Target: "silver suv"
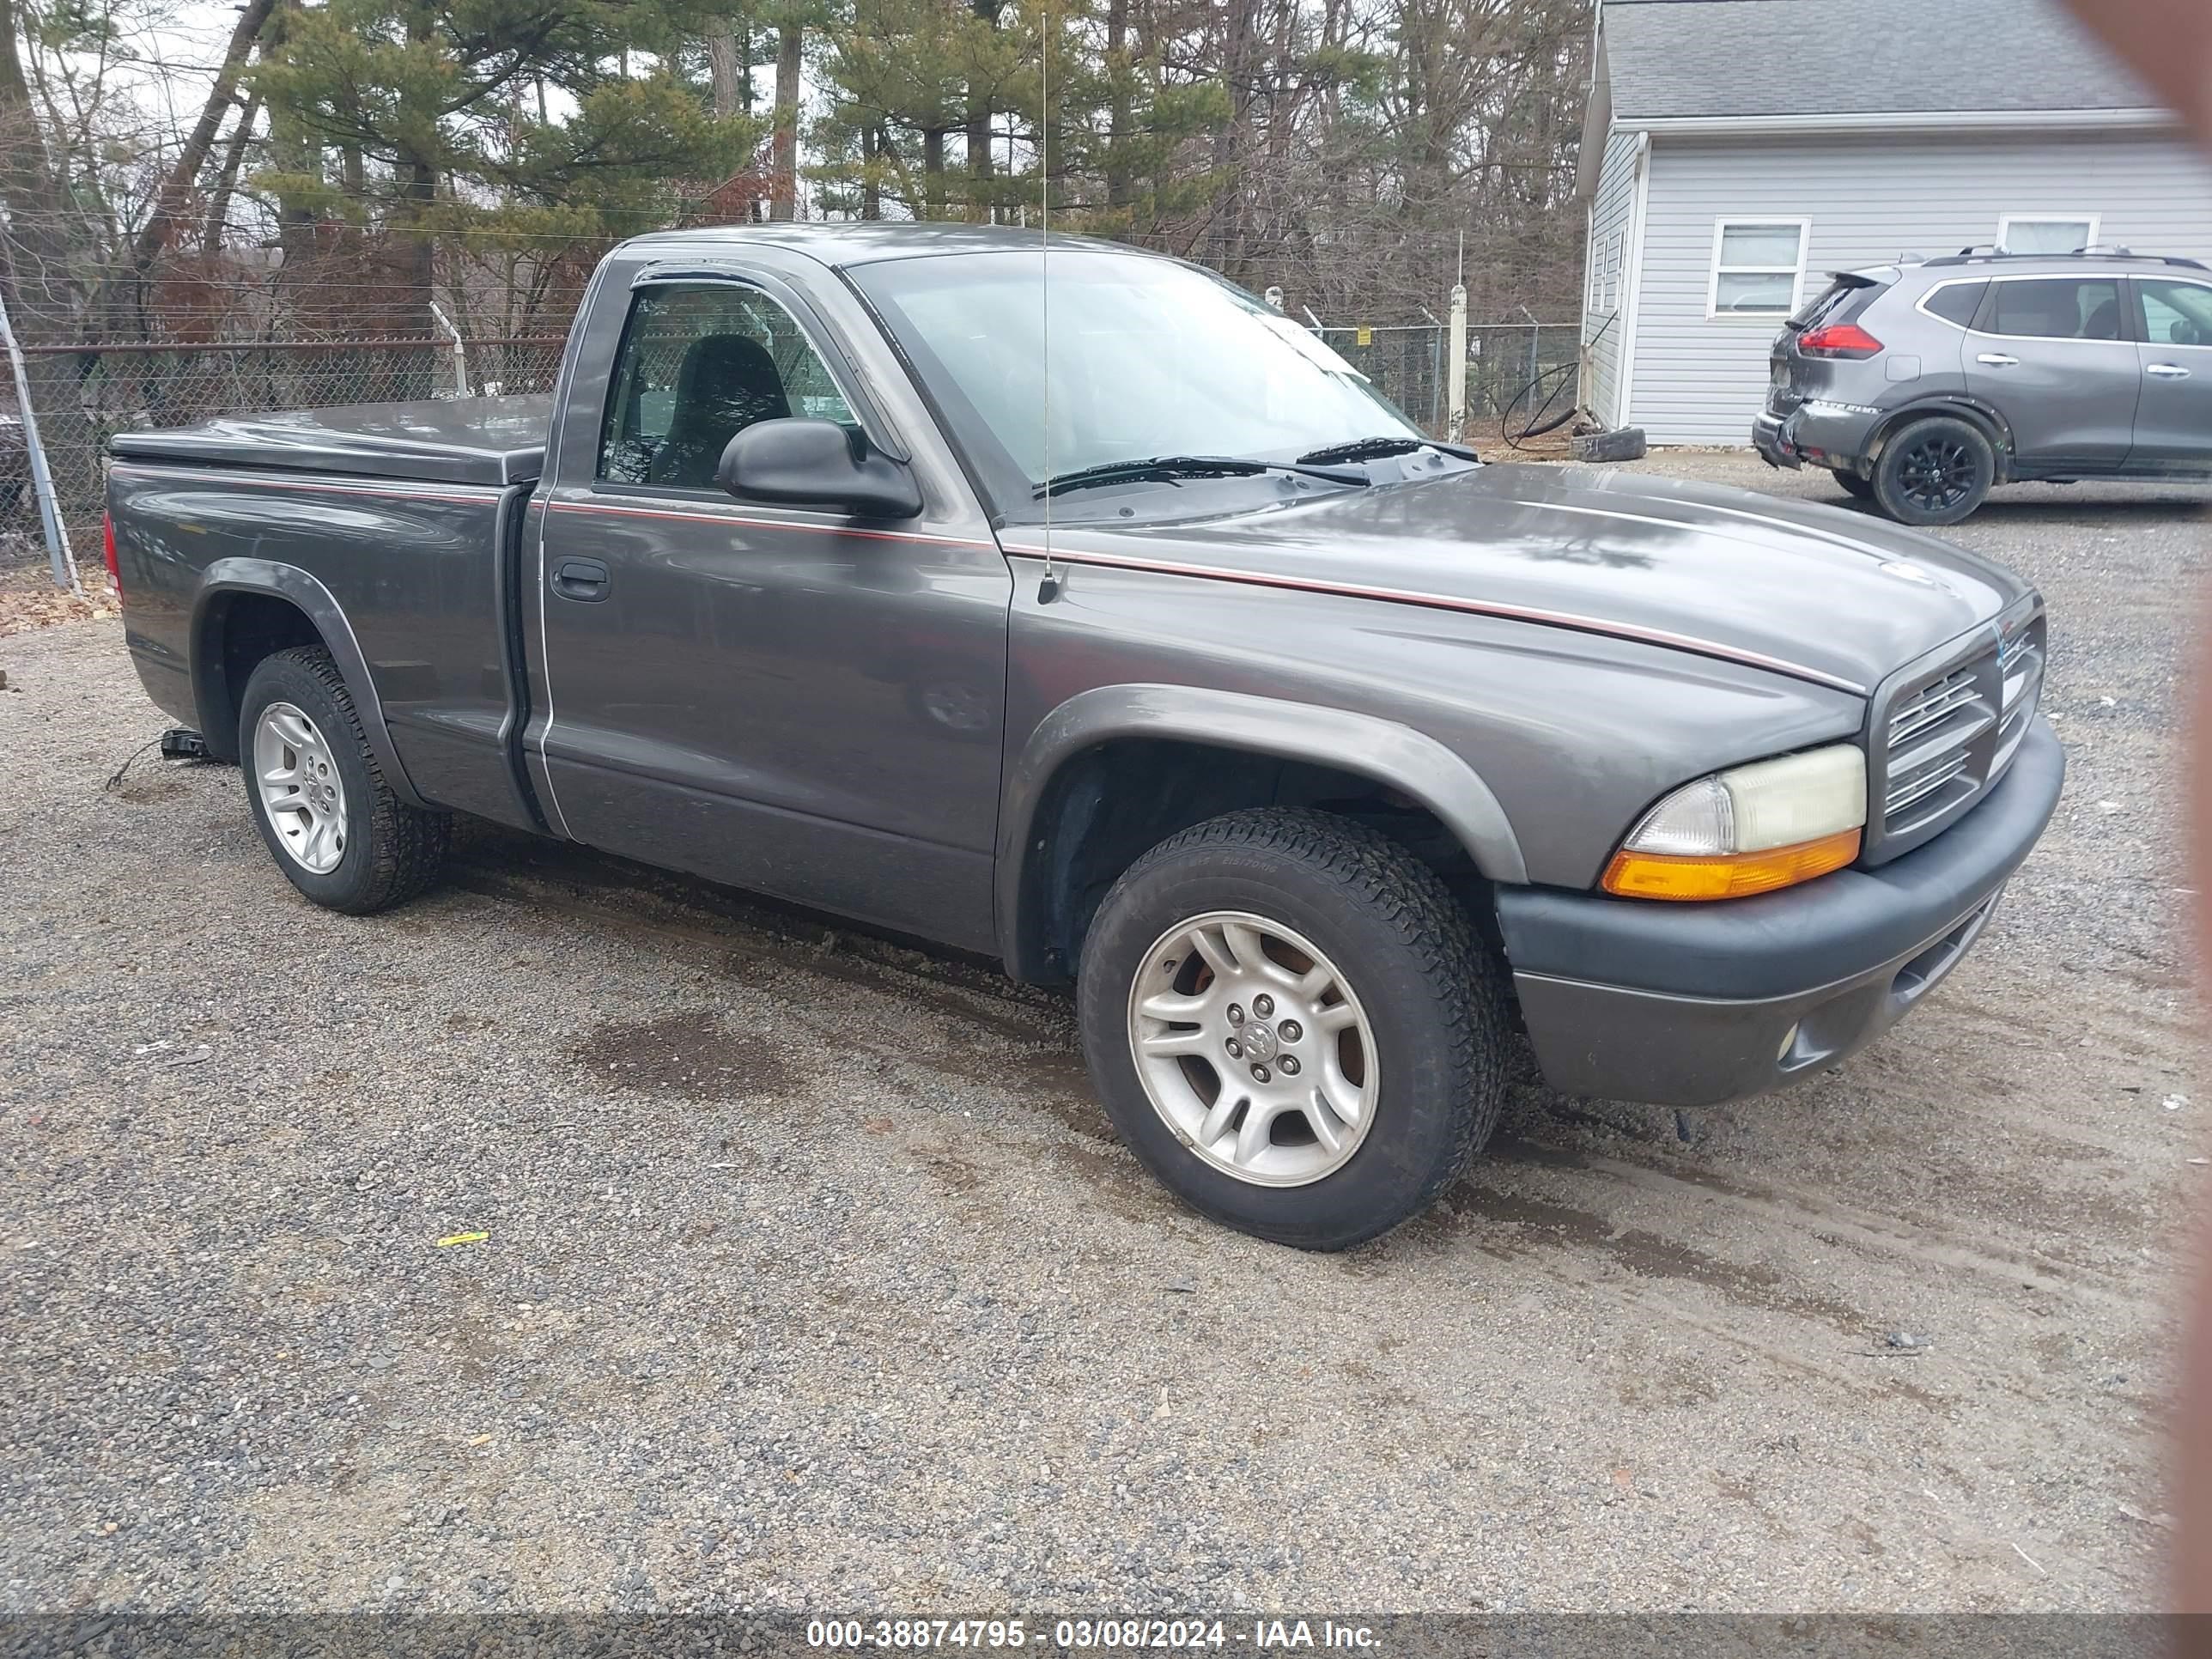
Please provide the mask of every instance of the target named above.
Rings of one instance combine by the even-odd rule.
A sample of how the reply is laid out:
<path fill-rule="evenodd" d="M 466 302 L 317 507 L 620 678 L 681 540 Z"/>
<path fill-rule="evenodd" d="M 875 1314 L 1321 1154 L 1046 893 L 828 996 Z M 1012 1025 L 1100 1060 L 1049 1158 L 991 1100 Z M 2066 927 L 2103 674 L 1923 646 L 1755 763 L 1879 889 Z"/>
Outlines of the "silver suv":
<path fill-rule="evenodd" d="M 1753 444 L 1772 465 L 1829 467 L 1846 490 L 1907 525 L 1948 526 L 1973 512 L 1994 485 L 2019 481 L 2212 477 L 2212 271 L 2194 259 L 2133 255 L 2124 249 L 2030 255 L 1971 249 L 1954 256 L 1836 274 L 1826 289 L 1787 323 L 1772 347 L 1771 395 L 1753 428 Z"/>

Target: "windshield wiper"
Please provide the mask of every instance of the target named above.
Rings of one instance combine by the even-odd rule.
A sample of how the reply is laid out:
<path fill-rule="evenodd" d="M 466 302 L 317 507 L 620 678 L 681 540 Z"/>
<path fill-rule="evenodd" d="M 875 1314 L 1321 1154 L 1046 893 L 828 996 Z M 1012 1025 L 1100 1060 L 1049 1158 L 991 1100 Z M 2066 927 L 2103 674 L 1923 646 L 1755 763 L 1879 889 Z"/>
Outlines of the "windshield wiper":
<path fill-rule="evenodd" d="M 1466 447 L 1437 441 L 1395 436 L 1378 436 L 1349 441 L 1310 451 L 1297 457 L 1299 463 L 1339 463 L 1383 459 L 1426 448 L 1471 461 L 1480 460 L 1476 452 Z"/>
<path fill-rule="evenodd" d="M 1274 471 L 1316 477 L 1329 482 L 1363 488 L 1371 483 L 1365 476 L 1297 463 L 1267 461 L 1233 457 L 1184 456 L 1156 457 L 1107 463 L 1056 475 L 1032 492 L 1036 498 L 1056 495 L 1068 490 L 1123 482 L 1151 480 L 1173 481 L 1182 478 L 1254 476 Z"/>

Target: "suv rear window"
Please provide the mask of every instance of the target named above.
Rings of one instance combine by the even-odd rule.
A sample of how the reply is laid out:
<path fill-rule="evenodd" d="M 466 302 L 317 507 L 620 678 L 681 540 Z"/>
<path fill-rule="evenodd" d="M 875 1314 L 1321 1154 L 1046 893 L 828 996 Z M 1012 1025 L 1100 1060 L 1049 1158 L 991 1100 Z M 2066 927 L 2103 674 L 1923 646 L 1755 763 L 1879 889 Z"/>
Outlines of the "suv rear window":
<path fill-rule="evenodd" d="M 1856 273 L 1837 273 L 1819 295 L 1787 320 L 1785 327 L 1801 331 L 1826 322 L 1851 321 L 1887 283 Z"/>
<path fill-rule="evenodd" d="M 1981 326 L 1982 331 L 2011 337 L 2096 340 L 2124 339 L 2118 283 L 2112 279 L 2047 278 L 2007 281 L 1994 283 L 1991 301 Z"/>
<path fill-rule="evenodd" d="M 1986 281 L 1948 283 L 1933 289 L 1923 301 L 1923 307 L 1931 314 L 1961 328 L 1970 326 L 1988 286 Z"/>

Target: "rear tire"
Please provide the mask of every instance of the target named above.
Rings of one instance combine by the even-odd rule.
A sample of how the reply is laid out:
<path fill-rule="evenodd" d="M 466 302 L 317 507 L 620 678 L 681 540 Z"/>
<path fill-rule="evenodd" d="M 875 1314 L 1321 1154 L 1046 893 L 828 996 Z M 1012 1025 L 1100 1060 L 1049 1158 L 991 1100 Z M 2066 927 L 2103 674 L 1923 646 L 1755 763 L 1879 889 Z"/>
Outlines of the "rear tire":
<path fill-rule="evenodd" d="M 1978 426 L 1957 417 L 1934 417 L 1913 422 L 1890 437 L 1875 467 L 1873 481 L 1874 498 L 1883 512 L 1899 522 L 1917 526 L 1943 526 L 1963 520 L 1981 505 L 1994 481 L 1996 456 L 1989 439 Z"/>
<path fill-rule="evenodd" d="M 325 648 L 308 646 L 280 651 L 260 661 L 248 679 L 240 714 L 239 752 L 252 817 L 279 868 L 301 893 L 322 907 L 349 915 L 369 915 L 412 898 L 434 880 L 447 862 L 452 836 L 451 815 L 410 807 L 389 790 L 371 750 L 346 685 Z"/>
<path fill-rule="evenodd" d="M 1136 860 L 1106 896 L 1083 945 L 1079 1014 L 1093 1083 L 1124 1141 L 1166 1186 L 1201 1214 L 1256 1237 L 1308 1250 L 1340 1250 L 1381 1235 L 1424 1210 L 1460 1176 L 1494 1128 L 1504 1098 L 1508 1032 L 1502 972 L 1435 872 L 1376 830 L 1324 812 L 1270 807 L 1229 813 L 1172 836 Z"/>
<path fill-rule="evenodd" d="M 1875 495 L 1875 486 L 1871 480 L 1856 472 L 1840 469 L 1831 469 L 1838 484 L 1851 497 L 1863 501 L 1872 500 Z"/>

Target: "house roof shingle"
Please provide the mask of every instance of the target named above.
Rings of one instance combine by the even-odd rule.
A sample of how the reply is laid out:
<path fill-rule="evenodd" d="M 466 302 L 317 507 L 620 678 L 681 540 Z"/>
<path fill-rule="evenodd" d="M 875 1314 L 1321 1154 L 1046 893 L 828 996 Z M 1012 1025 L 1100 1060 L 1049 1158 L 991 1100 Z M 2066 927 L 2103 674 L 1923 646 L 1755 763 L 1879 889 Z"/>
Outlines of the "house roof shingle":
<path fill-rule="evenodd" d="M 2154 107 L 2158 100 L 2051 0 L 1603 0 L 1602 26 L 1615 119 L 1780 115 L 2130 110 Z"/>

